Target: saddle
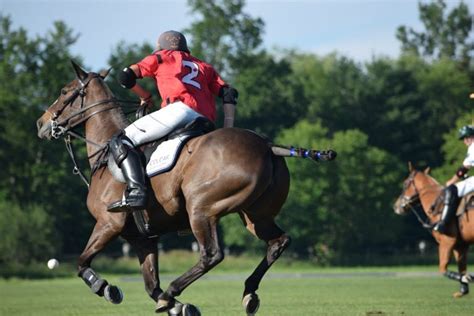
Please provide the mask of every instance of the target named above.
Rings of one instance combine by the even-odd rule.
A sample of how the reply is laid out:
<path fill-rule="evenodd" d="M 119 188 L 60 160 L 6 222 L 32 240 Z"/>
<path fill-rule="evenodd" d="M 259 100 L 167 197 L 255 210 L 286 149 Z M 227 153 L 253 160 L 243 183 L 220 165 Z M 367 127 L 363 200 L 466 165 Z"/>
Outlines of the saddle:
<path fill-rule="evenodd" d="M 474 192 L 473 192 L 462 198 L 460 200 L 458 207 L 456 211 L 456 217 L 458 217 L 472 209 L 474 209 Z M 444 196 L 444 192 L 437 197 L 431 208 L 432 212 L 436 214 L 436 213 L 440 213 L 443 207 Z"/>
<path fill-rule="evenodd" d="M 472 193 L 471 193 L 461 199 L 457 210 L 456 212 L 456 216 L 460 216 L 464 213 L 470 211 L 468 210 L 474 209 L 474 192 Z"/>
<path fill-rule="evenodd" d="M 185 144 L 191 139 L 208 133 L 216 129 L 213 122 L 203 117 L 198 117 L 183 127 L 170 133 L 166 136 L 157 140 L 143 144 L 140 148 L 144 154 L 146 170 L 146 174 L 150 177 L 169 171 L 174 167 L 178 159 L 180 153 Z M 116 180 L 125 183 L 122 173 L 114 161 L 113 157 L 109 156 L 107 164 L 110 171 Z"/>

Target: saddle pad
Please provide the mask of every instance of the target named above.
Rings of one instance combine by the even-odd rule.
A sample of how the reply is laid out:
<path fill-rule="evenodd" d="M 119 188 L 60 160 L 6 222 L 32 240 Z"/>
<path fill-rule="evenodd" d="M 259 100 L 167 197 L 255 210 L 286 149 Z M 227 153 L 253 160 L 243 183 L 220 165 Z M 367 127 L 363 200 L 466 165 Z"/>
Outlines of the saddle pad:
<path fill-rule="evenodd" d="M 158 145 L 156 149 L 152 154 L 147 164 L 146 168 L 146 172 L 149 177 L 171 170 L 174 166 L 180 153 L 182 148 L 190 136 L 184 136 L 178 137 L 165 141 Z"/>
<path fill-rule="evenodd" d="M 457 210 L 456 215 L 459 216 L 463 214 L 466 211 L 474 208 L 474 193 L 471 193 L 461 199 L 459 206 Z"/>
<path fill-rule="evenodd" d="M 172 169 L 176 163 L 182 148 L 189 139 L 197 135 L 183 135 L 163 142 L 156 147 L 147 163 L 146 170 L 147 175 L 150 177 L 154 176 L 160 173 L 166 172 Z M 109 169 L 115 179 L 120 182 L 125 183 L 125 181 L 122 172 L 115 162 L 115 161 L 110 153 L 107 164 Z"/>

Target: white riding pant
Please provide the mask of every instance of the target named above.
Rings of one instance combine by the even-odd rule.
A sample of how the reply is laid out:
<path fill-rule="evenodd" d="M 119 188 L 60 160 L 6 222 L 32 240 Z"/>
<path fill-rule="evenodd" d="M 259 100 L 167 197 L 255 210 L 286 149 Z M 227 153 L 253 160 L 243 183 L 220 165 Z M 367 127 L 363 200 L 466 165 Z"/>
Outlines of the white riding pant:
<path fill-rule="evenodd" d="M 459 197 L 463 197 L 469 194 L 474 191 L 474 176 L 471 176 L 466 179 L 455 184 L 457 188 Z"/>
<path fill-rule="evenodd" d="M 138 146 L 147 142 L 153 141 L 165 136 L 175 130 L 183 127 L 196 118 L 202 116 L 202 115 L 192 109 L 181 101 L 172 103 L 133 122 L 132 124 L 125 128 L 125 134 L 132 142 L 134 146 Z"/>

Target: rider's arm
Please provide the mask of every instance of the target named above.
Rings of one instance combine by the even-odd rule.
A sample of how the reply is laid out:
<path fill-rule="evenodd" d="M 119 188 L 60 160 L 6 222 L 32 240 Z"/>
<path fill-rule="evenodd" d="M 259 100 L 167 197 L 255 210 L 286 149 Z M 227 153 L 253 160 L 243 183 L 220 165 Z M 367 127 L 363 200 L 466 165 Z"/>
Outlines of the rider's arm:
<path fill-rule="evenodd" d="M 460 180 L 465 178 L 464 177 L 467 173 L 469 170 L 471 166 L 469 165 L 463 165 L 463 166 L 459 168 L 453 177 L 446 182 L 446 186 L 448 186 L 454 184 Z"/>
<path fill-rule="evenodd" d="M 238 94 L 237 90 L 233 88 L 228 86 L 223 86 L 225 87 L 222 87 L 219 93 L 223 100 L 224 120 L 224 128 L 229 127 L 233 127 L 234 125 L 235 113 L 235 107 L 237 103 Z"/>
<path fill-rule="evenodd" d="M 225 103 L 223 104 L 224 118 L 224 128 L 231 127 L 235 126 L 234 125 L 235 111 L 235 104 Z"/>
<path fill-rule="evenodd" d="M 151 101 L 152 95 L 149 91 L 145 90 L 142 86 L 137 83 L 130 89 L 141 99 L 141 105 L 145 105 L 150 103 Z M 137 78 L 142 78 L 141 73 L 139 67 L 135 64 L 129 67 L 135 74 Z"/>

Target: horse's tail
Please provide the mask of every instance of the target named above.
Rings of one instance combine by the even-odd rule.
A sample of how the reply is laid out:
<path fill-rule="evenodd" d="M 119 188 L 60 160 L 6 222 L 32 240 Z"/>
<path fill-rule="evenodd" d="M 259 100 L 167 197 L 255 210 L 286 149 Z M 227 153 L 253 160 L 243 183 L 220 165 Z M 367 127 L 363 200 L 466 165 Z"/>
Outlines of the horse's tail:
<path fill-rule="evenodd" d="M 273 154 L 277 156 L 286 157 L 296 157 L 307 158 L 316 161 L 330 161 L 336 159 L 337 153 L 333 150 L 323 150 L 325 151 L 310 149 L 300 148 L 292 146 L 286 146 L 280 145 L 270 144 Z"/>

